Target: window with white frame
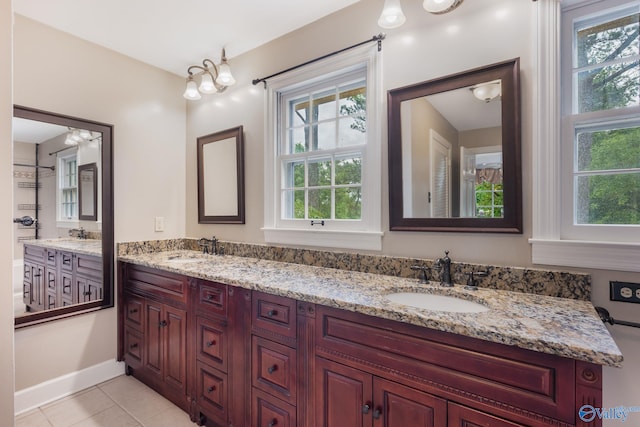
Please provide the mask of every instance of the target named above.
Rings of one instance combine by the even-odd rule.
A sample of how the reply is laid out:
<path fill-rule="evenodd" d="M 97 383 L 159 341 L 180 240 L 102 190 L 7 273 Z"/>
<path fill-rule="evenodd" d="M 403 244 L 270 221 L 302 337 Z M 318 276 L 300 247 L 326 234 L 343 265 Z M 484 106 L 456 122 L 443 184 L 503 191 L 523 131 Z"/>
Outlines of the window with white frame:
<path fill-rule="evenodd" d="M 640 77 L 639 33 L 640 0 L 565 0 L 537 2 L 538 48 L 536 127 L 534 157 L 532 256 L 532 263 L 626 271 L 640 271 L 640 216 L 640 110 L 639 99 Z"/>
<path fill-rule="evenodd" d="M 571 64 L 565 63 L 563 67 L 562 83 L 564 90 L 563 104 L 562 153 L 565 174 L 563 179 L 563 211 L 562 236 L 566 238 L 594 240 L 612 239 L 623 241 L 638 241 L 640 221 L 640 2 L 635 1 L 617 5 L 613 2 L 602 2 L 596 6 L 576 8 L 563 15 L 563 48 L 568 51 L 562 56 L 571 58 Z"/>
<path fill-rule="evenodd" d="M 78 218 L 78 197 L 77 174 L 77 159 L 75 152 L 71 154 L 58 156 L 58 221 L 76 221 Z"/>
<path fill-rule="evenodd" d="M 269 85 L 268 124 L 268 141 L 265 158 L 265 196 L 265 237 L 268 242 L 369 249 L 380 249 L 380 153 L 378 108 L 379 98 L 376 51 L 372 48 L 359 50 L 319 64 L 305 67 L 298 73 L 287 75 Z M 313 231 L 313 238 L 307 235 Z"/>

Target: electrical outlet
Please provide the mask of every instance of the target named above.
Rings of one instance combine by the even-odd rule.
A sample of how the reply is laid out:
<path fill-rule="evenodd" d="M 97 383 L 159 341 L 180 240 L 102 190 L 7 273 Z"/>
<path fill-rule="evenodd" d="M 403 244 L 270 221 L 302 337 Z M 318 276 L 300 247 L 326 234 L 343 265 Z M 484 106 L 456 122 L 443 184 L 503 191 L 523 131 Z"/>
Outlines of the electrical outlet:
<path fill-rule="evenodd" d="M 155 231 L 158 232 L 163 232 L 164 230 L 164 217 L 155 217 Z"/>
<path fill-rule="evenodd" d="M 613 301 L 629 302 L 634 303 L 640 303 L 640 283 L 610 281 L 610 300 Z"/>

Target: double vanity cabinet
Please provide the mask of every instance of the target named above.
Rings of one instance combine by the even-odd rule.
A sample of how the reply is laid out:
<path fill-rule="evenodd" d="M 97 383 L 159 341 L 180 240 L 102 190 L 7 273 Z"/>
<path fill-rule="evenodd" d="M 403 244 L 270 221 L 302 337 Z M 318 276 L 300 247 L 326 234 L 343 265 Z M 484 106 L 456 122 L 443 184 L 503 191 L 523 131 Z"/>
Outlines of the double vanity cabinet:
<path fill-rule="evenodd" d="M 600 419 L 587 423 L 580 420 L 577 412 L 584 404 L 602 407 L 602 377 L 600 364 L 470 337 L 344 309 L 336 298 L 331 305 L 305 300 L 300 290 L 288 294 L 275 288 L 221 283 L 207 279 L 194 268 L 183 271 L 119 261 L 120 291 L 119 358 L 126 363 L 128 373 L 146 383 L 186 411 L 199 425 L 233 427 L 427 427 L 600 426 Z M 239 269 L 237 274 L 258 274 L 254 269 Z"/>
<path fill-rule="evenodd" d="M 25 243 L 23 256 L 24 264 L 23 287 L 23 301 L 27 312 L 34 312 L 63 307 L 75 304 L 103 299 L 102 270 L 102 256 L 59 249 L 55 244 L 46 245 L 46 243 L 30 244 Z"/>

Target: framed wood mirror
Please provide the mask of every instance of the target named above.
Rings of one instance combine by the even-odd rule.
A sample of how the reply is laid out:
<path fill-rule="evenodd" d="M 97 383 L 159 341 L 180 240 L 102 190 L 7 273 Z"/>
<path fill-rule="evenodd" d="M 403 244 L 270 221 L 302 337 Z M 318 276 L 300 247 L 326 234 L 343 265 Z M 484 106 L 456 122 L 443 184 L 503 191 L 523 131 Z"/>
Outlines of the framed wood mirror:
<path fill-rule="evenodd" d="M 234 128 L 199 137 L 197 141 L 198 187 L 198 223 L 221 224 L 245 224 L 244 177 L 243 127 L 239 126 Z"/>
<path fill-rule="evenodd" d="M 519 58 L 470 70 L 388 91 L 388 130 L 390 229 L 394 231 L 441 231 L 466 232 L 522 233 L 521 125 L 520 106 Z"/>
<path fill-rule="evenodd" d="M 97 221 L 98 216 L 97 212 L 98 208 L 98 169 L 96 163 L 91 163 L 78 166 L 78 189 L 79 219 L 89 221 Z"/>
<path fill-rule="evenodd" d="M 19 286 L 19 298 L 14 303 L 16 329 L 114 306 L 113 280 L 114 270 L 113 172 L 113 126 L 102 123 L 21 106 L 14 106 L 13 138 L 14 152 L 14 180 L 18 181 L 14 193 L 16 215 L 20 217 L 28 208 L 35 221 L 31 228 L 16 226 L 14 236 L 16 243 L 14 265 L 20 262 L 20 274 L 15 273 L 14 287 Z M 71 141 L 73 132 L 84 135 L 81 140 Z"/>

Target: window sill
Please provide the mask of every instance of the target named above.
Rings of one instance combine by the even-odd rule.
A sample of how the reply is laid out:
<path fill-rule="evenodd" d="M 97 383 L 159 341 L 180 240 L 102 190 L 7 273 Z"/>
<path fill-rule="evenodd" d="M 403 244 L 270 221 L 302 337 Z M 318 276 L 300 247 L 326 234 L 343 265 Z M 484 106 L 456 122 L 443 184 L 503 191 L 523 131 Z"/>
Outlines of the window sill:
<path fill-rule="evenodd" d="M 369 250 L 378 251 L 382 250 L 382 232 L 364 232 L 342 231 L 312 230 L 281 229 L 269 228 L 262 228 L 266 243 L 282 244 L 302 246 L 314 246 L 332 248 L 348 249 Z"/>
<path fill-rule="evenodd" d="M 532 245 L 532 264 L 539 264 L 576 267 L 633 272 L 640 272 L 640 265 L 638 261 L 640 257 L 640 244 L 634 243 L 602 242 L 588 241 L 531 239 L 529 241 Z"/>

